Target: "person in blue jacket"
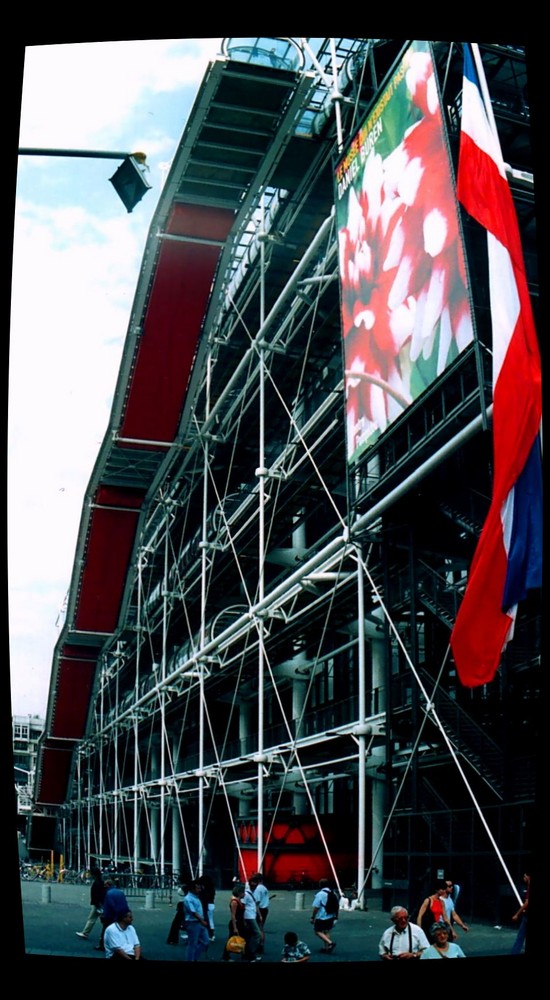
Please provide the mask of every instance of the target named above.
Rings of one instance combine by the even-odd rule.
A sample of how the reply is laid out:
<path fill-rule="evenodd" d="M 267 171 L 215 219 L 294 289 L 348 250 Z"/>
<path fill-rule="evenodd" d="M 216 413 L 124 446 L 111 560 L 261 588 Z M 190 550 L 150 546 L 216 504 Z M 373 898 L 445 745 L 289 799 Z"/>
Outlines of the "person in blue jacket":
<path fill-rule="evenodd" d="M 208 921 L 204 913 L 203 903 L 201 897 L 201 886 L 195 881 L 189 884 L 188 891 L 183 899 L 185 929 L 188 935 L 187 950 L 187 961 L 192 962 L 198 961 L 200 956 L 208 947 L 210 940 L 208 932 Z"/>

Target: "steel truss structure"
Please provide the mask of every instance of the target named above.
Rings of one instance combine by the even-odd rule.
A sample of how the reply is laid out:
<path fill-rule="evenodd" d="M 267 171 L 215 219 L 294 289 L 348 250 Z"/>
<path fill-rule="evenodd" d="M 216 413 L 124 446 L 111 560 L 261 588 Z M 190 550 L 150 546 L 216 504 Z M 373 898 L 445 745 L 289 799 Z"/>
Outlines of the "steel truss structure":
<path fill-rule="evenodd" d="M 484 281 L 474 282 L 477 341 L 378 439 L 351 475 L 346 465 L 344 395 L 333 177 L 334 159 L 369 107 L 405 43 L 396 39 L 226 39 L 223 54 L 208 67 L 167 180 L 148 237 L 109 427 L 86 496 L 64 625 L 55 649 L 46 729 L 39 762 L 33 829 L 36 847 L 50 822 L 70 864 L 77 869 L 94 857 L 164 876 L 209 870 L 225 885 L 234 873 L 261 869 L 272 884 L 330 873 L 340 887 L 356 883 L 359 893 L 388 886 L 410 894 L 443 867 L 474 886 L 483 864 L 483 899 L 499 898 L 486 887 L 506 880 L 478 813 L 486 820 L 515 876 L 529 845 L 529 818 L 534 799 L 534 749 L 529 728 L 538 688 L 540 609 L 536 594 L 525 603 L 493 688 L 466 692 L 457 682 L 447 643 L 475 542 L 491 496 L 491 470 L 488 306 Z M 485 45 L 482 52 L 519 214 L 535 308 L 537 284 L 525 53 L 512 45 Z M 459 45 L 446 42 L 433 45 L 455 162 L 463 64 Z M 479 233 L 464 219 L 469 268 L 479 276 Z"/>

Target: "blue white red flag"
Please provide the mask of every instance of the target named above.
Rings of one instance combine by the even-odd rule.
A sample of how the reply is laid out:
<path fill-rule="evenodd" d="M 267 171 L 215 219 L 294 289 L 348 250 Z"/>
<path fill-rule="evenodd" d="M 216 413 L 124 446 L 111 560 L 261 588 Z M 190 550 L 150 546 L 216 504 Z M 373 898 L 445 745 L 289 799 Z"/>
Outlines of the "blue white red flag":
<path fill-rule="evenodd" d="M 526 278 L 519 229 L 488 94 L 478 46 L 465 45 L 462 117 L 457 186 L 458 197 L 467 212 L 487 230 L 493 349 L 493 437 L 494 459 L 493 491 L 490 508 L 469 570 L 468 581 L 451 636 L 451 646 L 459 677 L 464 686 L 475 687 L 492 680 L 498 668 L 503 650 L 512 636 L 518 601 L 524 599 L 528 589 L 542 586 L 542 490 L 540 428 L 542 412 L 540 355 Z"/>

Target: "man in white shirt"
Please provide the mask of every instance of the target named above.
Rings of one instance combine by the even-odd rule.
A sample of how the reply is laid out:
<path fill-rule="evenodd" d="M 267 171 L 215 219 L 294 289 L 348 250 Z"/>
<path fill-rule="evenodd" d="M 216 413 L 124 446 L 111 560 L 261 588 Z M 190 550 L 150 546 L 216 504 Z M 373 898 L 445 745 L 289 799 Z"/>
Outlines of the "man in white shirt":
<path fill-rule="evenodd" d="M 264 949 L 265 935 L 265 925 L 269 912 L 270 898 L 269 893 L 263 882 L 263 877 L 259 872 L 250 877 L 249 885 L 258 907 L 260 922 L 260 927 L 261 939 L 257 951 L 257 955 L 262 954 Z"/>
<path fill-rule="evenodd" d="M 260 915 L 262 922 L 264 926 L 269 912 L 270 898 L 270 894 L 263 882 L 263 876 L 259 873 L 255 873 L 250 880 L 250 886 L 259 908 Z"/>
<path fill-rule="evenodd" d="M 420 959 L 422 952 L 430 946 L 423 929 L 415 924 L 410 923 L 408 911 L 402 906 L 394 906 L 390 912 L 390 916 L 393 923 L 382 935 L 379 945 L 379 954 L 382 960 L 397 960 Z"/>
<path fill-rule="evenodd" d="M 141 946 L 133 924 L 133 914 L 129 911 L 118 920 L 109 925 L 105 930 L 104 943 L 106 958 L 111 959 L 132 960 L 136 961 L 141 959 Z"/>
<path fill-rule="evenodd" d="M 261 918 L 259 912 L 259 908 L 253 893 L 254 886 L 251 878 L 249 885 L 245 890 L 243 897 L 244 911 L 243 915 L 245 932 L 246 946 L 243 958 L 245 962 L 256 962 L 261 960 L 258 951 L 262 941 Z"/>

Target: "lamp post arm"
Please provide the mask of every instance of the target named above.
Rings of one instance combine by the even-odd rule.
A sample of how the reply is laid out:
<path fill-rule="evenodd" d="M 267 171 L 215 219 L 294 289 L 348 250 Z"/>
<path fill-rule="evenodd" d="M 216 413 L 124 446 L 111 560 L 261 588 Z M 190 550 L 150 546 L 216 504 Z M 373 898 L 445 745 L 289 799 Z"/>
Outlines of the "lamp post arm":
<path fill-rule="evenodd" d="M 151 186 L 145 175 L 149 168 L 146 162 L 146 155 L 142 152 L 134 152 L 79 150 L 20 147 L 18 151 L 19 155 L 53 156 L 95 158 L 102 159 L 114 159 L 122 161 L 110 180 L 129 213 L 135 206 Z"/>
<path fill-rule="evenodd" d="M 146 158 L 144 153 L 138 152 L 130 152 L 79 150 L 22 147 L 17 151 L 21 155 L 39 155 L 79 157 L 93 158 L 112 159 L 122 160 L 131 157 L 135 159 L 139 162 L 144 163 Z"/>

